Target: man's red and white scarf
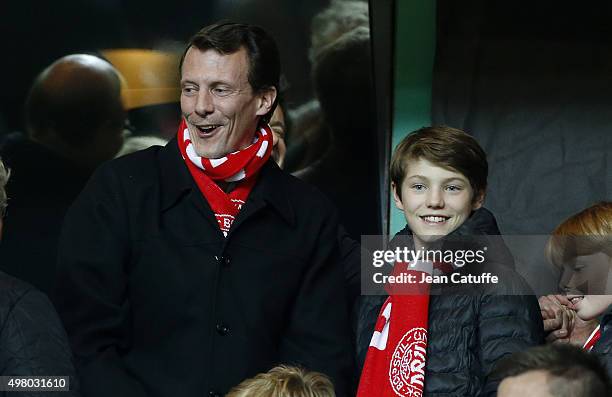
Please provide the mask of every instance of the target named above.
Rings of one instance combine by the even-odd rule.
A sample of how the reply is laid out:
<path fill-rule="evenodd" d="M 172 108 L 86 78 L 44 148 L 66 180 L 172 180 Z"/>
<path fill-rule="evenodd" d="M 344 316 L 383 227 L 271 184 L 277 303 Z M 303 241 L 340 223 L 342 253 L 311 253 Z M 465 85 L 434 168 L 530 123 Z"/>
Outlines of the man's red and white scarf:
<path fill-rule="evenodd" d="M 272 133 L 269 126 L 261 127 L 257 132 L 253 143 L 246 148 L 217 159 L 209 159 L 198 156 L 191 141 L 186 122 L 182 119 L 177 135 L 179 149 L 188 168 L 197 185 L 212 209 L 223 234 L 227 235 L 235 218 L 246 201 L 255 183 L 260 169 L 270 157 L 272 150 Z M 219 187 L 215 181 L 233 182 L 237 184 L 230 193 L 226 193 Z"/>
<path fill-rule="evenodd" d="M 382 306 L 368 350 L 360 380 L 357 397 L 387 397 L 392 396 L 421 397 L 424 391 L 428 324 L 428 317 L 430 282 L 421 282 L 423 275 L 431 275 L 434 265 L 430 262 L 418 262 L 412 267 L 404 263 L 395 263 L 393 275 L 398 277 L 403 273 L 405 277 L 413 277 L 414 283 L 407 283 L 400 285 L 387 285 L 389 296 Z"/>

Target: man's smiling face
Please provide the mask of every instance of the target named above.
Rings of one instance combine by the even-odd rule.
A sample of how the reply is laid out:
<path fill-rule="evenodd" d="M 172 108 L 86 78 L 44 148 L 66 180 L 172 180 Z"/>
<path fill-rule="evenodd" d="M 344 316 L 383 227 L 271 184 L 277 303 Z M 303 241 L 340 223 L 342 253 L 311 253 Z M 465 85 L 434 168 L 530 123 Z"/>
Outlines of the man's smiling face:
<path fill-rule="evenodd" d="M 266 114 L 272 105 L 264 94 L 254 93 L 248 80 L 249 64 L 247 51 L 243 48 L 233 53 L 224 55 L 212 49 L 202 51 L 192 46 L 186 53 L 182 67 L 181 86 L 181 110 L 188 127 L 190 138 L 197 154 L 206 158 L 219 158 L 238 150 L 243 149 L 252 143 L 259 117 Z"/>

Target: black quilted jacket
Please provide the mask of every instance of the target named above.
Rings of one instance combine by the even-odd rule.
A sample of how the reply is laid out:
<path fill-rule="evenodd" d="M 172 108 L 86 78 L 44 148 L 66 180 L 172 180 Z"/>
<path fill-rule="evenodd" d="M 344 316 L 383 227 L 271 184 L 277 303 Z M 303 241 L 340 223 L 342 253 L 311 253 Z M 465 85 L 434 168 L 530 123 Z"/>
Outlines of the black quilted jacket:
<path fill-rule="evenodd" d="M 71 353 L 66 334 L 54 308 L 46 296 L 28 284 L 23 282 L 0 271 L 0 376 L 69 376 L 70 391 L 44 392 L 26 392 L 16 393 L 20 396 L 46 396 L 73 397 L 79 395 L 73 390 L 78 389 Z M 11 396 L 17 394 L 13 392 L 0 392 L 1 396 Z"/>
<path fill-rule="evenodd" d="M 501 265 L 487 256 L 489 261 L 482 265 L 470 265 L 469 273 L 476 274 L 486 271 L 497 275 L 501 281 L 498 285 L 472 289 L 468 294 L 454 294 L 432 295 L 430 299 L 425 395 L 430 396 L 495 396 L 499 381 L 488 377 L 498 359 L 506 355 L 543 343 L 542 319 L 536 297 L 530 294 L 529 288 L 521 277 L 513 271 L 512 263 Z M 386 296 L 364 296 L 360 307 L 357 335 L 357 351 L 359 365 L 363 364 L 378 314 Z M 456 231 L 458 235 L 475 234 L 499 234 L 492 213 L 481 209 L 473 214 L 471 218 Z M 510 252 L 504 247 L 497 252 L 498 259 L 506 261 Z M 410 234 L 409 230 L 405 229 L 398 234 Z"/>

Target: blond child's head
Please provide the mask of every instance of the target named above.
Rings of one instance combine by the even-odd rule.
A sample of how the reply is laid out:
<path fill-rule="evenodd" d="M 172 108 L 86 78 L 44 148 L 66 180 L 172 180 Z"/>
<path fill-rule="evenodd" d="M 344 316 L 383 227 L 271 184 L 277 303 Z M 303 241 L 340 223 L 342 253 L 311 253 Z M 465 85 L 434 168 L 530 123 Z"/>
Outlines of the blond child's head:
<path fill-rule="evenodd" d="M 296 367 L 282 365 L 276 367 L 265 373 L 260 374 L 244 381 L 230 391 L 225 397 L 246 397 L 250 396 L 265 397 L 335 397 L 334 388 L 329 378 L 321 373 L 309 371 Z"/>

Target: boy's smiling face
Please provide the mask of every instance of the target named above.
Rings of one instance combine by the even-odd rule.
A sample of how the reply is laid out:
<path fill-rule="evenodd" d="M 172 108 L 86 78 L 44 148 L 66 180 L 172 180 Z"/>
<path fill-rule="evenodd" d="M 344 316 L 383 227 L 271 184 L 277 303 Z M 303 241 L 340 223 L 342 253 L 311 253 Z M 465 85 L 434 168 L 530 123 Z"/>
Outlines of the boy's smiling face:
<path fill-rule="evenodd" d="M 480 208 L 484 200 L 484 192 L 480 192 L 476 195 L 467 178 L 461 173 L 438 166 L 424 159 L 407 160 L 405 176 L 401 186 L 397 186 L 392 182 L 392 188 L 396 207 L 403 211 L 408 225 L 412 231 L 415 242 L 415 248 L 420 248 L 452 232 L 462 225 L 468 218 L 473 210 Z"/>

